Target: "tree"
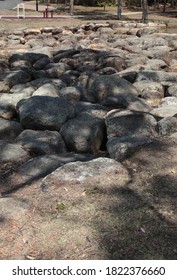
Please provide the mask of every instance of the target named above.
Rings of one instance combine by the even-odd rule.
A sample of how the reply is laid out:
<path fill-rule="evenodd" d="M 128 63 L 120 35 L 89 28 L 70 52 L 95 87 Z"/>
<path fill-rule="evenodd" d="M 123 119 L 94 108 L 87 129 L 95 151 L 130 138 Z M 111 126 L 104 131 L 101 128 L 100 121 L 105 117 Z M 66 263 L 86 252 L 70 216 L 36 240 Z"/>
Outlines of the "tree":
<path fill-rule="evenodd" d="M 142 0 L 142 7 L 143 11 L 142 16 L 142 21 L 143 23 L 147 23 L 148 21 L 148 1 L 146 0 Z"/>
<path fill-rule="evenodd" d="M 122 14 L 122 0 L 118 0 L 118 8 L 117 12 L 118 18 L 120 21 Z"/>
<path fill-rule="evenodd" d="M 74 13 L 74 0 L 70 0 L 70 15 L 73 15 Z"/>

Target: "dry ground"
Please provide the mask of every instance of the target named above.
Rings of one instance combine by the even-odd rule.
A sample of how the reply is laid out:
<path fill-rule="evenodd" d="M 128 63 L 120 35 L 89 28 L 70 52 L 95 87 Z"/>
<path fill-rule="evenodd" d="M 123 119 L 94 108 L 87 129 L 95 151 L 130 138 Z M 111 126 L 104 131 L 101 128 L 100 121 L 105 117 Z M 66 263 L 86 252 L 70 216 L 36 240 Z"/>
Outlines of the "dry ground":
<path fill-rule="evenodd" d="M 106 7 L 106 11 L 101 7 L 91 7 L 75 6 L 75 10 L 74 17 L 69 17 L 69 7 L 64 5 L 59 5 L 51 4 L 54 8 L 58 7 L 58 13 L 54 13 L 54 19 L 43 19 L 42 11 L 44 10 L 45 5 L 39 4 L 39 13 L 36 13 L 35 8 L 35 1 L 25 2 L 26 12 L 26 19 L 16 19 L 17 14 L 15 9 L 13 10 L 0 10 L 0 24 L 0 28 L 4 28 L 10 30 L 17 28 L 39 28 L 51 26 L 59 27 L 66 26 L 77 26 L 83 23 L 92 21 L 97 22 L 105 22 L 105 20 L 111 22 L 117 22 L 116 15 L 117 11 L 117 7 Z M 171 23 L 177 26 L 177 10 L 171 10 L 169 7 L 166 14 L 158 10 L 155 11 L 151 9 L 149 11 L 149 21 L 151 21 Z M 123 11 L 122 20 L 128 20 L 141 21 L 142 14 L 140 9 L 128 9 L 125 7 L 123 7 Z M 1 18 L 4 16 L 9 17 L 13 16 L 13 18 Z M 64 18 L 65 15 L 68 18 Z M 32 17 L 34 18 L 27 18 Z"/>
<path fill-rule="evenodd" d="M 104 175 L 94 180 L 88 180 L 82 184 L 66 184 L 60 187 L 53 186 L 47 189 L 43 189 L 39 180 L 22 186 L 18 190 L 12 191 L 22 179 L 12 164 L 1 165 L 1 186 L 2 196 L 0 200 L 1 215 L 0 220 L 1 229 L 0 234 L 0 253 L 1 259 L 125 259 L 177 259 L 177 253 L 177 140 L 165 139 L 156 142 L 140 150 L 123 163 L 128 173 L 128 178 Z M 6 189 L 11 190 L 6 193 Z"/>

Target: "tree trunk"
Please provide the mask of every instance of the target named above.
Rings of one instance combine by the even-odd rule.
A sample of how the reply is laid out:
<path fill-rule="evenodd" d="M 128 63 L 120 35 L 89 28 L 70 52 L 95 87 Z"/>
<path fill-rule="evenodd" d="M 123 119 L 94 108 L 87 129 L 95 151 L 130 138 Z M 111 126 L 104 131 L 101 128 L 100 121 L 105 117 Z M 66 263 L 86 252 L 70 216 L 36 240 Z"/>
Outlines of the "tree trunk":
<path fill-rule="evenodd" d="M 70 15 L 73 15 L 74 13 L 74 0 L 70 0 Z"/>
<path fill-rule="evenodd" d="M 142 17 L 142 21 L 143 23 L 147 23 L 148 21 L 148 5 L 147 0 L 142 0 L 142 10 L 143 8 Z"/>
<path fill-rule="evenodd" d="M 159 0 L 154 0 L 154 8 L 160 9 L 159 8 Z"/>
<path fill-rule="evenodd" d="M 117 12 L 118 20 L 121 20 L 122 14 L 122 0 L 118 0 L 118 8 Z"/>
<path fill-rule="evenodd" d="M 167 0 L 164 0 L 163 12 L 165 13 L 166 9 Z"/>

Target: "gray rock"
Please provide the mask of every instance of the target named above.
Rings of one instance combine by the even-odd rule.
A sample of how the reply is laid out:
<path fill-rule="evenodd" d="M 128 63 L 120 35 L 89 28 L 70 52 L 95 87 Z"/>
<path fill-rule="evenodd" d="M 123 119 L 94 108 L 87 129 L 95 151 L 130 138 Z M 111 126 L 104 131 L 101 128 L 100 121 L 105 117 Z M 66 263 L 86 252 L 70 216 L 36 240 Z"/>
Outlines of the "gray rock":
<path fill-rule="evenodd" d="M 74 109 L 74 108 L 69 102 L 64 99 L 58 97 L 40 96 L 34 96 L 24 101 L 17 104 L 17 109 L 20 119 L 20 121 L 23 127 L 30 129 L 43 130 L 54 130 L 59 131 L 61 127 L 68 119 L 73 118 L 75 114 Z"/>
<path fill-rule="evenodd" d="M 71 120 L 70 120 L 63 125 L 60 131 L 61 134 L 69 151 L 73 151 L 85 153 L 90 152 L 95 152 L 99 150 L 103 144 L 105 140 L 106 135 L 105 131 L 105 127 L 104 120 L 98 118 L 91 115 L 87 113 L 82 113 L 75 118 Z"/>
<path fill-rule="evenodd" d="M 168 46 L 168 41 L 162 38 L 160 38 L 152 36 L 145 36 L 147 37 L 142 37 L 142 41 L 143 49 L 146 50 L 146 49 L 155 47 L 160 46 Z"/>
<path fill-rule="evenodd" d="M 113 158 L 118 161 L 120 161 L 124 160 L 129 157 L 141 147 L 150 143 L 152 143 L 153 140 L 149 137 L 145 137 L 140 135 L 141 136 L 132 136 L 116 137 L 112 137 L 106 144 L 108 152 L 111 158 Z"/>
<path fill-rule="evenodd" d="M 29 97 L 30 97 L 35 90 L 35 87 L 25 84 L 18 84 L 14 85 L 10 90 L 10 93 L 14 94 L 15 93 L 19 93 L 23 95 L 21 96 L 26 95 Z"/>
<path fill-rule="evenodd" d="M 161 83 L 159 82 L 141 81 L 137 82 L 133 84 L 137 89 L 138 91 L 138 97 L 139 97 L 146 100 L 147 103 L 152 106 L 158 106 L 161 102 L 161 100 L 164 96 L 164 89 Z"/>
<path fill-rule="evenodd" d="M 172 84 L 172 85 L 168 87 L 167 92 L 168 95 L 172 96 L 177 97 L 177 84 Z"/>
<path fill-rule="evenodd" d="M 19 71 L 13 71 L 0 73 L 0 81 L 2 81 L 7 85 L 10 87 L 14 86 L 14 85 L 22 83 L 26 83 L 30 81 L 31 79 L 31 75 L 28 73 L 22 70 L 17 70 Z"/>
<path fill-rule="evenodd" d="M 139 64 L 143 66 L 147 63 L 148 59 L 148 57 L 144 55 L 136 54 L 134 54 L 130 56 L 130 55 L 129 53 L 128 57 L 125 62 L 126 62 L 126 68 L 134 66 L 138 64 Z"/>
<path fill-rule="evenodd" d="M 16 121 L 12 121 L 3 119 L 0 118 L 0 140 L 12 140 L 16 138 L 23 130 L 23 129 L 20 123 Z"/>
<path fill-rule="evenodd" d="M 59 92 L 56 86 L 55 86 L 51 83 L 45 83 L 44 85 L 40 86 L 37 90 L 33 92 L 32 96 L 49 96 L 58 97 L 58 94 Z"/>
<path fill-rule="evenodd" d="M 56 131 L 50 131 L 46 130 L 44 131 L 24 130 L 15 140 L 16 143 L 21 144 L 24 148 L 30 152 L 30 154 L 42 155 L 47 154 L 52 154 L 66 152 L 66 149 L 65 144 L 60 134 Z"/>
<path fill-rule="evenodd" d="M 164 136 L 165 135 L 170 135 L 177 132 L 177 114 L 171 117 L 166 117 L 159 121 L 158 124 L 159 133 Z"/>
<path fill-rule="evenodd" d="M 177 115 L 177 106 L 176 104 L 173 104 L 169 105 L 165 105 L 161 107 L 158 108 L 154 108 L 150 113 L 156 117 L 161 118 L 170 117 L 175 115 L 176 113 Z"/>
<path fill-rule="evenodd" d="M 96 99 L 99 102 L 105 99 L 109 96 L 118 96 L 122 95 L 126 98 L 130 100 L 133 99 L 134 101 L 134 95 L 137 95 L 137 91 L 136 89 L 131 83 L 124 79 L 117 76 L 111 76 L 103 75 L 105 76 L 100 76 L 96 77 L 91 86 L 89 90 L 90 94 L 92 94 Z"/>
<path fill-rule="evenodd" d="M 21 145 L 15 143 L 11 143 L 7 141 L 1 140 L 0 141 L 0 162 L 9 162 L 7 161 L 14 162 L 23 162 L 27 161 L 30 157 L 27 151 L 24 150 Z"/>
<path fill-rule="evenodd" d="M 78 115 L 83 112 L 85 112 L 89 113 L 89 114 L 99 118 L 104 118 L 108 112 L 109 110 L 105 107 L 99 104 L 95 104 L 87 102 L 79 101 L 81 102 L 74 102 L 73 104 L 75 108 L 76 114 L 77 115 Z"/>
<path fill-rule="evenodd" d="M 159 59 L 152 59 L 148 60 L 144 66 L 143 65 L 144 70 L 159 70 L 167 68 L 167 65 L 163 60 Z"/>
<path fill-rule="evenodd" d="M 98 74 L 93 72 L 89 72 L 91 73 L 82 73 L 78 79 L 77 84 L 78 87 L 82 89 L 82 101 L 84 101 L 94 103 L 96 102 L 96 98 L 93 94 L 92 85 L 96 77 L 98 77 Z"/>
<path fill-rule="evenodd" d="M 0 59 L 0 72 L 5 72 L 10 70 L 9 67 L 8 62 L 6 60 L 2 59 Z"/>
<path fill-rule="evenodd" d="M 9 94 L 5 93 L 0 95 L 0 107 L 2 111 L 9 111 L 10 108 L 10 111 L 14 111 L 14 109 L 16 113 L 16 110 L 15 109 L 18 102 L 23 99 L 28 99 L 31 95 L 32 94 L 20 93 Z"/>
<path fill-rule="evenodd" d="M 168 81 L 173 82 L 177 82 L 177 77 L 176 73 L 170 72 L 159 71 L 147 70 L 142 70 L 144 71 L 140 71 L 137 73 L 136 82 L 137 82 L 145 80 L 156 82 Z"/>
<path fill-rule="evenodd" d="M 59 96 L 66 99 L 70 101 L 79 101 L 81 97 L 81 90 L 80 92 L 79 88 L 75 87 L 64 87 L 66 88 L 62 88 L 60 91 Z"/>
<path fill-rule="evenodd" d="M 125 79 L 131 83 L 134 83 L 136 79 L 137 73 L 137 71 L 131 71 L 133 70 L 129 71 L 130 70 L 126 71 L 127 70 L 119 72 L 119 77 Z"/>
<path fill-rule="evenodd" d="M 14 61 L 12 64 L 11 62 L 10 69 L 12 71 L 22 70 L 30 73 L 32 71 L 32 67 L 31 63 L 25 60 L 16 60 L 18 61 Z"/>
<path fill-rule="evenodd" d="M 123 95 L 114 96 L 110 96 L 103 100 L 100 104 L 108 108 L 113 109 L 128 109 L 133 111 L 148 112 L 152 110 L 152 108 L 142 99 L 138 98 L 134 96 L 131 96 L 131 99 L 126 95 L 121 94 Z"/>
<path fill-rule="evenodd" d="M 17 114 L 14 106 L 6 102 L 1 102 L 0 100 L 0 117 L 7 120 L 11 120 L 16 117 L 17 117 Z"/>
<path fill-rule="evenodd" d="M 10 91 L 10 89 L 9 84 L 8 86 L 6 82 L 2 80 L 1 82 L 0 80 L 0 93 L 5 93 Z"/>
<path fill-rule="evenodd" d="M 124 68 L 125 70 L 126 64 L 125 59 L 119 56 L 114 55 L 110 55 L 106 57 L 105 56 L 101 56 L 98 61 L 97 68 L 111 67 L 117 71 L 119 72 L 123 70 Z"/>
<path fill-rule="evenodd" d="M 94 159 L 87 162 L 80 162 L 80 161 L 68 163 L 58 168 L 53 172 L 47 176 L 42 180 L 41 189 L 46 190 L 54 186 L 55 184 L 55 187 L 59 187 L 63 185 L 64 184 L 72 184 L 76 183 L 77 184 L 86 182 L 86 180 L 92 180 L 95 182 L 99 179 L 106 175 L 109 176 L 113 176 L 117 177 L 119 184 L 126 184 L 124 183 L 128 181 L 128 174 L 126 169 L 118 162 L 112 159 L 106 158 L 96 158 L 98 159 Z"/>
<path fill-rule="evenodd" d="M 142 50 L 142 54 L 143 54 L 148 57 L 152 59 L 157 58 L 162 59 L 169 55 L 169 54 L 173 49 L 168 46 L 160 46 L 156 47 L 157 46 L 150 48 Z"/>
<path fill-rule="evenodd" d="M 51 61 L 50 59 L 47 55 L 45 56 L 44 56 L 36 61 L 33 65 L 33 68 L 37 70 L 41 70 L 45 68 L 47 64 L 48 65 Z"/>
<path fill-rule="evenodd" d="M 177 106 L 177 97 L 173 96 L 169 96 L 161 99 L 161 104 L 162 106 L 167 105 L 175 105 L 176 104 Z"/>
<path fill-rule="evenodd" d="M 133 112 L 129 110 L 111 110 L 107 115 L 106 120 L 107 134 L 108 140 L 112 137 L 134 136 L 152 136 L 156 135 L 156 134 L 155 130 L 157 123 L 154 117 L 148 113 L 137 112 Z"/>
<path fill-rule="evenodd" d="M 25 60 L 32 64 L 33 64 L 38 60 L 44 57 L 46 57 L 45 55 L 40 52 L 37 53 L 33 52 L 27 52 L 25 53 L 14 53 L 14 54 L 10 56 L 9 61 L 9 65 L 10 65 L 16 61 L 23 60 Z"/>
<path fill-rule="evenodd" d="M 33 87 L 38 88 L 42 86 L 47 83 L 51 83 L 57 87 L 59 89 L 60 89 L 65 86 L 66 86 L 65 83 L 61 82 L 63 81 L 59 79 L 41 78 L 37 78 L 39 79 L 32 80 L 32 81 L 28 83 L 28 85 Z"/>
<path fill-rule="evenodd" d="M 33 180 L 37 178 L 41 178 L 49 174 L 59 167 L 70 162 L 81 161 L 81 162 L 88 161 L 94 158 L 92 157 L 94 156 L 89 155 L 70 153 L 62 153 L 64 154 L 52 155 L 48 155 L 38 156 L 29 160 L 22 165 L 19 170 L 20 173 L 23 179 L 23 181 L 28 181 Z"/>

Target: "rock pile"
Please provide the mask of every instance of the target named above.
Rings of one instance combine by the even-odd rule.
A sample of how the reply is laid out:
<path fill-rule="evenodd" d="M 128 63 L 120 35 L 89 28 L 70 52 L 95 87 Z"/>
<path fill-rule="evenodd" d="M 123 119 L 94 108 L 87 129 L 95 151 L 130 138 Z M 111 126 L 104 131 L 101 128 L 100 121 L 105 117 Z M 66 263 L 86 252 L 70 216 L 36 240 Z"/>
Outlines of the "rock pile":
<path fill-rule="evenodd" d="M 177 130 L 177 34 L 159 33 L 157 27 L 131 23 L 107 24 L 88 24 L 77 27 L 59 29 L 51 28 L 14 30 L 11 34 L 5 30 L 0 30 L 0 136 L 0 162 L 23 161 L 22 170 L 30 170 L 37 166 L 46 172 L 36 172 L 43 176 L 60 166 L 68 162 L 77 160 L 84 161 L 103 154 L 118 161 L 124 160 L 140 147 L 149 143 L 159 136 L 176 136 Z"/>

